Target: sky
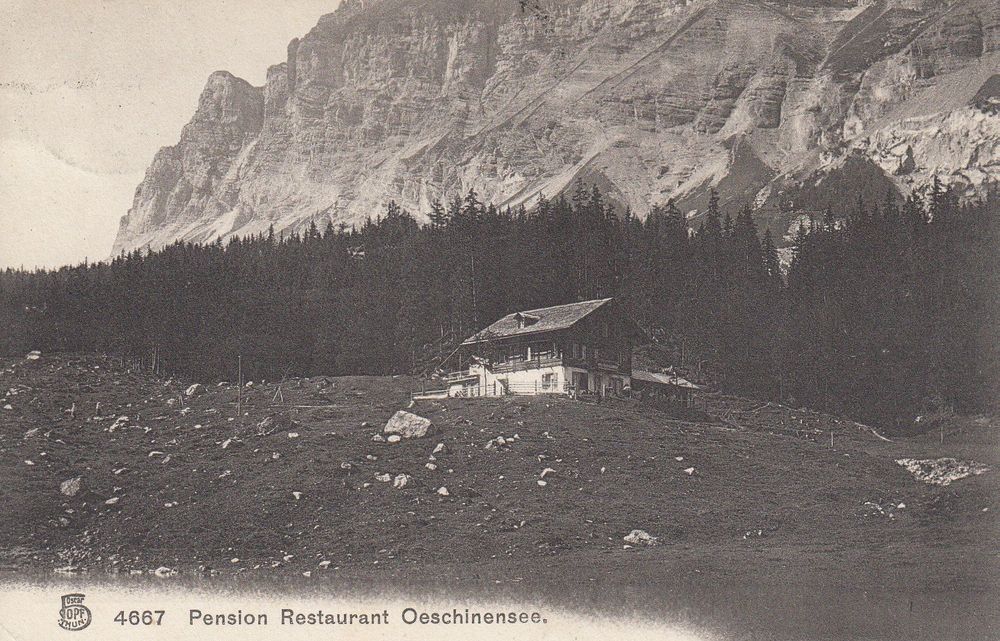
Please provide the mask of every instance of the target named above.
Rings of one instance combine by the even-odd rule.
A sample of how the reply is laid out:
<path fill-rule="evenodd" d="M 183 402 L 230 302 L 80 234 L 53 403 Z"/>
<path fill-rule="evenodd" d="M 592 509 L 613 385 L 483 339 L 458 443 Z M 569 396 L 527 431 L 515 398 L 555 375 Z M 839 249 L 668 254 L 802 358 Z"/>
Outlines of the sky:
<path fill-rule="evenodd" d="M 129 208 L 135 191 L 158 148 L 177 143 L 181 129 L 194 113 L 200 93 L 210 73 L 224 69 L 256 85 L 263 85 L 267 67 L 285 60 L 288 41 L 309 31 L 323 14 L 333 11 L 340 0 L 3 0 L 0 4 L 0 267 L 52 267 L 108 258 L 120 218 Z"/>

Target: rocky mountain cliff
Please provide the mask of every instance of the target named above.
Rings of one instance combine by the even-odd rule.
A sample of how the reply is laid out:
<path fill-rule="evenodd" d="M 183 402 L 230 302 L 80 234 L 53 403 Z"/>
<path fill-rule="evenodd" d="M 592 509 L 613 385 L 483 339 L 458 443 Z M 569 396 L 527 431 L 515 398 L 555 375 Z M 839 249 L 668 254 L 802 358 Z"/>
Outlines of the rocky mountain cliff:
<path fill-rule="evenodd" d="M 821 208 L 848 192 L 878 199 L 924 186 L 934 176 L 979 194 L 1000 178 L 1000 2 L 985 0 L 346 0 L 308 34 L 289 43 L 287 60 L 269 69 L 264 87 L 255 87 L 223 71 L 212 75 L 177 145 L 159 150 L 121 224 L 113 252 L 162 245 L 177 239 L 200 241 L 264 231 L 301 229 L 312 221 L 350 224 L 378 214 L 392 198 L 414 213 L 426 212 L 430 201 L 475 189 L 484 200 L 503 205 L 530 204 L 542 193 L 552 197 L 577 179 L 599 183 L 614 199 L 643 216 L 653 204 L 674 198 L 696 219 L 710 185 L 720 191 L 724 205 L 753 202 L 759 219 L 783 235 L 796 211 Z"/>

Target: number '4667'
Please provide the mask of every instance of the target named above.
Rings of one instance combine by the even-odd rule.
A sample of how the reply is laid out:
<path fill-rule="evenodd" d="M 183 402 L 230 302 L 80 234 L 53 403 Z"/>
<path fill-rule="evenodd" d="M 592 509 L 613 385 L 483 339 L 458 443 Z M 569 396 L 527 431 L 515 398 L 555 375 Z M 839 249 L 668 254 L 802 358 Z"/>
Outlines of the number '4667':
<path fill-rule="evenodd" d="M 161 625 L 165 610 L 146 610 L 142 611 L 132 610 L 127 612 L 123 610 L 118 612 L 113 621 L 122 625 L 143 626 Z"/>

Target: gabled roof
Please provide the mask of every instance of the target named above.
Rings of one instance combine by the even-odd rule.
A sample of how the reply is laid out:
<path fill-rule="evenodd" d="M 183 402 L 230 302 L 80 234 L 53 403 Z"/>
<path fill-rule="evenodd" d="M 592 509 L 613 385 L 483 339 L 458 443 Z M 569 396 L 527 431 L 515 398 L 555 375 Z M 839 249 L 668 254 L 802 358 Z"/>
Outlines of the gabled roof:
<path fill-rule="evenodd" d="M 502 318 L 464 341 L 463 346 L 494 339 L 556 331 L 568 329 L 587 316 L 613 300 L 612 297 L 512 313 Z M 519 323 L 519 317 L 527 321 Z"/>
<path fill-rule="evenodd" d="M 670 373 L 659 373 L 633 369 L 631 376 L 632 379 L 636 379 L 641 381 L 696 390 L 701 389 L 701 387 L 674 374 Z"/>

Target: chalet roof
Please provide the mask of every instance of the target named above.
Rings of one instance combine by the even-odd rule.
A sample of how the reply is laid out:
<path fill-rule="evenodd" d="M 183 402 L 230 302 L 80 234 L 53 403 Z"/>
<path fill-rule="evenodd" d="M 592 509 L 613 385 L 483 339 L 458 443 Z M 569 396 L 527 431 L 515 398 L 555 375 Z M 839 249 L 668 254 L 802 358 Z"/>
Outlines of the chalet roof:
<path fill-rule="evenodd" d="M 671 373 L 659 373 L 642 370 L 636 370 L 634 369 L 631 374 L 631 378 L 646 382 L 697 390 L 702 388 L 683 378 Z"/>
<path fill-rule="evenodd" d="M 510 313 L 464 341 L 464 345 L 472 344 L 491 339 L 550 332 L 567 329 L 614 299 L 606 298 Z M 527 323 L 519 323 L 519 317 L 528 321 Z"/>

